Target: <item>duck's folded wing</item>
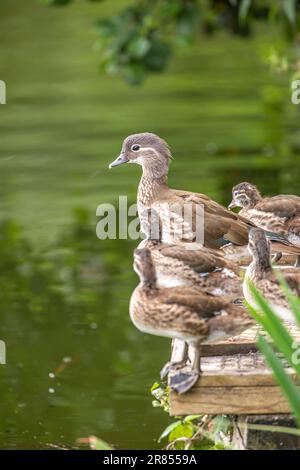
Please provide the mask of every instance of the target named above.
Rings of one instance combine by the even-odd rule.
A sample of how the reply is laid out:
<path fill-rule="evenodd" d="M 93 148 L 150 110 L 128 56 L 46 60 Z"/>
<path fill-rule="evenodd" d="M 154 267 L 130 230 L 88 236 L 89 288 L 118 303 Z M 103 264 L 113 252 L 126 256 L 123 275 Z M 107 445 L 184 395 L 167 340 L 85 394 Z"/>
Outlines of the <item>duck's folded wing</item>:
<path fill-rule="evenodd" d="M 226 260 L 219 252 L 208 249 L 204 249 L 199 245 L 198 249 L 194 246 L 195 249 L 188 249 L 183 246 L 178 244 L 179 245 L 172 245 L 163 247 L 160 251 L 165 256 L 179 260 L 183 262 L 194 269 L 198 272 L 207 272 L 214 271 L 218 267 L 222 267 L 226 266 Z"/>
<path fill-rule="evenodd" d="M 251 222 L 228 210 L 224 207 L 204 195 L 182 191 L 172 190 L 171 196 L 168 201 L 168 207 L 171 212 L 176 215 L 176 224 L 185 235 L 186 240 L 195 241 L 196 233 L 198 234 L 197 241 L 201 236 L 203 232 L 205 246 L 216 247 L 229 242 L 239 245 L 245 245 L 248 241 L 248 234 L 249 228 L 253 226 Z M 183 210 L 192 215 L 192 221 L 188 220 L 188 217 L 183 218 Z M 175 210 L 176 204 L 182 209 L 182 214 L 177 215 Z M 163 225 L 167 221 L 164 214 Z"/>
<path fill-rule="evenodd" d="M 288 218 L 292 217 L 299 213 L 300 216 L 300 197 L 296 196 L 291 196 L 280 195 L 269 198 L 265 198 L 257 204 L 255 208 L 260 211 L 273 213 L 279 217 Z"/>
<path fill-rule="evenodd" d="M 183 289 L 174 287 L 174 288 L 165 289 L 159 294 L 161 302 L 168 305 L 175 304 L 191 309 L 198 313 L 201 316 L 206 317 L 210 317 L 212 316 L 228 305 L 228 301 L 223 298 L 203 293 L 196 289 L 186 287 Z"/>

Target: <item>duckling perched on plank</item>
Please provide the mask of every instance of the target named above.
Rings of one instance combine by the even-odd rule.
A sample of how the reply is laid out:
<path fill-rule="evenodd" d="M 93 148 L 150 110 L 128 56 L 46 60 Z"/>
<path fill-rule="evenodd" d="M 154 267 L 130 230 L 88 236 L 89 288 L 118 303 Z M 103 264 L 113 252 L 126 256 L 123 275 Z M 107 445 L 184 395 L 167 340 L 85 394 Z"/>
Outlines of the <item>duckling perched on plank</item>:
<path fill-rule="evenodd" d="M 193 351 L 193 361 L 191 365 L 179 370 L 170 380 L 170 387 L 179 393 L 185 393 L 195 384 L 200 376 L 200 354 L 199 347 L 202 342 L 209 342 L 237 335 L 255 324 L 244 309 L 230 303 L 227 299 L 204 293 L 201 289 L 192 286 L 165 288 L 158 288 L 156 273 L 150 250 L 144 248 L 134 250 L 134 268 L 140 279 L 140 283 L 133 292 L 130 302 L 130 316 L 133 323 L 140 331 L 155 335 L 180 339 L 189 344 Z"/>
<path fill-rule="evenodd" d="M 300 246 L 300 197 L 293 195 L 280 195 L 269 197 L 262 197 L 256 186 L 247 182 L 243 182 L 232 188 L 232 200 L 228 207 L 229 208 L 239 207 L 242 208 L 239 214 L 253 222 L 256 226 L 268 231 L 273 232 L 285 237 L 294 245 Z"/>
<path fill-rule="evenodd" d="M 296 321 L 290 310 L 289 304 L 281 288 L 280 283 L 271 265 L 270 256 L 270 245 L 262 229 L 257 228 L 251 230 L 249 234 L 249 250 L 252 256 L 253 260 L 247 269 L 244 280 L 243 289 L 246 300 L 252 307 L 257 308 L 257 305 L 249 288 L 249 280 L 253 283 L 256 288 L 268 301 L 273 309 L 281 319 L 292 322 Z M 296 268 L 290 268 L 286 271 L 281 272 L 293 293 L 300 298 L 300 271 Z"/>
<path fill-rule="evenodd" d="M 159 287 L 171 287 L 188 285 L 202 288 L 204 292 L 216 295 L 222 295 L 234 300 L 243 299 L 242 280 L 239 275 L 241 269 L 237 264 L 230 262 L 223 257 L 220 251 L 199 246 L 194 250 L 190 250 L 186 249 L 184 244 L 168 244 L 160 242 L 156 240 L 144 240 L 139 244 L 138 248 L 148 248 L 151 253 L 153 263 L 156 271 L 157 283 Z"/>

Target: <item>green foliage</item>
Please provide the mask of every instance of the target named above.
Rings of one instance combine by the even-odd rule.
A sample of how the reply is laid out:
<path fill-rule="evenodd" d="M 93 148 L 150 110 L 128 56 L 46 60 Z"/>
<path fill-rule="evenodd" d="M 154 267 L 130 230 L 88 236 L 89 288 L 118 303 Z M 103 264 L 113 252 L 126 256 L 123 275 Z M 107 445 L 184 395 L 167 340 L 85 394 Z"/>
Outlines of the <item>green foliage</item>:
<path fill-rule="evenodd" d="M 250 289 L 259 308 L 255 309 L 248 305 L 248 307 L 255 319 L 264 329 L 269 335 L 273 342 L 273 345 L 269 345 L 266 340 L 260 335 L 258 344 L 274 374 L 275 377 L 290 404 L 298 425 L 300 428 L 300 391 L 296 384 L 286 372 L 284 363 L 276 353 L 281 352 L 289 365 L 295 372 L 299 380 L 300 378 L 300 362 L 298 359 L 298 354 L 296 350 L 299 346 L 267 302 L 250 282 Z M 283 289 L 289 302 L 291 310 L 294 314 L 296 322 L 300 325 L 300 302 L 298 298 L 291 293 L 285 283 L 281 281 Z"/>
<path fill-rule="evenodd" d="M 119 75 L 132 84 L 138 84 L 142 82 L 148 72 L 160 72 L 165 69 L 171 54 L 171 35 L 175 27 L 180 37 L 188 39 L 192 32 L 192 24 L 188 20 L 189 16 L 196 13 L 194 2 L 183 3 L 179 1 L 152 2 L 138 1 L 118 15 L 97 22 L 97 28 L 100 38 L 100 46 L 102 51 L 101 66 L 106 72 L 112 75 Z"/>
<path fill-rule="evenodd" d="M 228 417 L 224 416 L 213 416 L 189 415 L 172 423 L 164 430 L 159 439 L 159 443 L 163 440 L 167 440 L 166 449 L 171 450 L 225 450 L 230 448 L 229 443 L 230 437 L 232 430 L 232 423 Z"/>
<path fill-rule="evenodd" d="M 229 437 L 232 431 L 232 421 L 226 416 L 214 416 L 190 415 L 183 418 L 178 419 L 167 426 L 159 437 L 158 442 L 167 441 L 166 449 L 171 450 L 223 450 L 229 448 Z M 162 407 L 168 414 L 169 410 L 169 388 L 157 382 L 151 388 L 151 393 L 155 399 L 151 404 L 155 407 Z"/>
<path fill-rule="evenodd" d="M 132 4 L 124 9 L 119 13 L 108 18 L 102 19 L 97 22 L 97 28 L 99 35 L 99 46 L 101 51 L 100 68 L 110 75 L 119 76 L 132 85 L 141 84 L 149 73 L 155 73 L 164 71 L 176 47 L 188 45 L 201 34 L 210 34 L 218 30 L 223 29 L 237 35 L 246 36 L 256 30 L 252 27 L 256 21 L 272 22 L 279 28 L 283 27 L 282 31 L 290 38 L 296 38 L 299 30 L 299 10 L 296 0 L 284 0 L 280 2 L 273 2 L 269 0 L 238 0 L 234 1 L 224 0 L 203 2 L 199 0 L 132 0 Z M 39 0 L 43 3 L 50 5 L 69 5 L 73 0 Z M 101 0 L 84 0 L 88 1 L 103 1 Z"/>
<path fill-rule="evenodd" d="M 155 382 L 151 388 L 151 393 L 154 398 L 156 399 L 152 401 L 153 408 L 154 407 L 162 407 L 167 413 L 169 410 L 169 388 L 157 382 Z"/>

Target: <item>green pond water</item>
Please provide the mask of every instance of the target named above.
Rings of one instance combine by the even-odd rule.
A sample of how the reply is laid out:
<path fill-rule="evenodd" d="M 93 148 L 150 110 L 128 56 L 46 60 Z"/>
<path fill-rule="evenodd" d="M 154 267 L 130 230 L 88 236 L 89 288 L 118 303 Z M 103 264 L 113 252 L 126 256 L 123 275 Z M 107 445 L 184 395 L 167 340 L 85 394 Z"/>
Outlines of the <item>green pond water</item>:
<path fill-rule="evenodd" d="M 144 449 L 161 448 L 156 439 L 170 420 L 162 410 L 152 407 L 150 389 L 170 351 L 169 340 L 145 335 L 135 330 L 128 317 L 128 301 L 138 279 L 132 271 L 132 251 L 137 242 L 122 240 L 99 241 L 95 234 L 97 206 L 102 203 L 116 203 L 119 195 L 128 195 L 130 202 L 134 202 L 140 168 L 133 165 L 108 170 L 108 165 L 118 154 L 123 138 L 131 133 L 148 130 L 160 134 L 170 143 L 175 157 L 170 172 L 170 182 L 173 186 L 206 193 L 224 204 L 228 203 L 232 185 L 243 180 L 253 181 L 266 193 L 300 193 L 299 107 L 291 105 L 287 77 L 273 76 L 264 64 L 263 58 L 273 43 L 280 41 L 271 30 L 262 31 L 253 39 L 235 39 L 221 34 L 211 38 L 203 38 L 192 47 L 178 51 L 166 74 L 149 78 L 143 87 L 131 88 L 116 78 L 109 78 L 98 72 L 97 36 L 93 26 L 96 18 L 117 11 L 130 1 L 119 1 L 90 4 L 79 1 L 67 8 L 48 8 L 39 4 L 38 0 L 0 0 L 0 79 L 7 83 L 7 106 L 0 106 L 0 338 L 7 344 L 7 365 L 0 365 L 0 448 L 45 449 L 54 446 L 77 447 L 77 438 L 95 435 L 122 449 Z"/>

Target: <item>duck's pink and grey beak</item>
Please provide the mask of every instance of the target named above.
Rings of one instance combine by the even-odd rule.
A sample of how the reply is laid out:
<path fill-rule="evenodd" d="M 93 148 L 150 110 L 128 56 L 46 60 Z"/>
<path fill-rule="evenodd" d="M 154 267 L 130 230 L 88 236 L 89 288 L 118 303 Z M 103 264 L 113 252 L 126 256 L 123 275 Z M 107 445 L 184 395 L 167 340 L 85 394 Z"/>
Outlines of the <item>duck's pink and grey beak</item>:
<path fill-rule="evenodd" d="M 234 208 L 238 206 L 237 205 L 234 200 L 234 198 L 228 206 L 228 208 L 229 210 Z"/>
<path fill-rule="evenodd" d="M 129 161 L 127 157 L 124 153 L 122 153 L 117 157 L 118 158 L 111 163 L 110 162 L 109 169 L 111 169 L 112 168 L 128 162 Z"/>

